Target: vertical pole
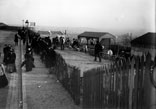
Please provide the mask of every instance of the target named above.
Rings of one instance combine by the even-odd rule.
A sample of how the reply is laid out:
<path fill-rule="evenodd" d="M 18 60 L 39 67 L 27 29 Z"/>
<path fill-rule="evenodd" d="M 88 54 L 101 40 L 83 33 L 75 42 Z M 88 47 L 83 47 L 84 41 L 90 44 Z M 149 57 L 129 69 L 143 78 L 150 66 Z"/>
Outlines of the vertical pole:
<path fill-rule="evenodd" d="M 22 20 L 22 25 L 24 28 L 24 20 Z"/>
<path fill-rule="evenodd" d="M 23 109 L 23 98 L 22 94 L 23 96 L 22 85 L 22 71 L 21 67 L 22 61 L 22 51 L 21 38 L 20 39 L 20 55 L 19 60 L 20 60 L 19 64 L 20 62 L 19 67 L 18 80 L 19 87 L 18 88 L 18 95 L 19 99 L 18 97 L 19 102 L 17 103 L 19 103 L 19 107 L 17 108 L 22 109 Z"/>

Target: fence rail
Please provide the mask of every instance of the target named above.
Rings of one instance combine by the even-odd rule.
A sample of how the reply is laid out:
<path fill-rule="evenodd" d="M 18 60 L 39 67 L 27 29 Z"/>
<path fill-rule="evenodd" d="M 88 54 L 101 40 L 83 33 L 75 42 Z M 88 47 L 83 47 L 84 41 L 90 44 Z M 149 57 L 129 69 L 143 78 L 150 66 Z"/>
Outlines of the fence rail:
<path fill-rule="evenodd" d="M 152 61 L 150 55 L 148 54 L 145 59 L 144 56 L 140 57 L 134 57 L 130 59 L 126 60 L 120 60 L 116 62 L 96 69 L 92 69 L 88 71 L 84 72 L 83 93 L 83 108 L 103 108 L 107 107 L 108 108 L 129 109 L 154 109 L 156 106 L 156 99 L 155 95 L 156 95 L 155 83 L 153 78 L 153 72 L 151 77 L 151 67 L 151 66 L 155 65 L 156 61 Z"/>
<path fill-rule="evenodd" d="M 67 64 L 61 55 L 57 53 L 55 66 L 53 70 L 55 73 L 58 79 L 69 93 L 77 105 L 78 104 L 82 104 L 83 108 L 90 108 L 95 109 L 99 108 L 103 108 L 130 109 L 155 109 L 156 107 L 156 90 L 155 86 L 156 72 L 156 60 L 152 61 L 151 57 L 149 53 L 146 57 L 144 56 L 140 57 L 138 56 L 134 56 L 126 60 L 127 59 L 122 59 L 107 65 L 97 68 L 92 69 L 85 72 L 83 78 L 80 78 L 80 70 L 77 68 L 73 66 Z"/>

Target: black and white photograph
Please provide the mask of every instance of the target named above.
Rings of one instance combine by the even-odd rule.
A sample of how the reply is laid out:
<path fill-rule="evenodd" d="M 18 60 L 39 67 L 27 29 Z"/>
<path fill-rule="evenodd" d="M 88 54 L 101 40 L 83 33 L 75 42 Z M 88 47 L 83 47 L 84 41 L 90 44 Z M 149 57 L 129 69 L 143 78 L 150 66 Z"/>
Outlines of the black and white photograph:
<path fill-rule="evenodd" d="M 156 0 L 0 0 L 0 109 L 156 109 Z"/>

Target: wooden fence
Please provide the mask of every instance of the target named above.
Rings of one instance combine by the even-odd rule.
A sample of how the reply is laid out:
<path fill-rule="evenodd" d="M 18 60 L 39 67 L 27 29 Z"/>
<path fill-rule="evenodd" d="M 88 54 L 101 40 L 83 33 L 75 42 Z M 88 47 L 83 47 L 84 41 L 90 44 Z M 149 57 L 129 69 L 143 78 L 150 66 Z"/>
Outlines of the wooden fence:
<path fill-rule="evenodd" d="M 56 75 L 58 79 L 62 84 L 68 92 L 69 92 L 76 104 L 81 104 L 82 102 L 83 109 L 87 108 L 95 109 L 99 108 L 122 109 L 155 109 L 156 107 L 156 73 L 156 58 L 153 62 L 151 59 L 151 55 L 149 54 L 145 57 L 134 56 L 128 59 L 129 60 L 123 59 L 122 59 L 105 66 L 89 70 L 85 72 L 81 82 L 80 74 L 80 70 L 77 68 L 73 66 L 68 65 L 60 54 L 57 54 L 56 59 L 56 63 L 54 68 L 53 71 Z"/>
<path fill-rule="evenodd" d="M 81 85 L 80 80 L 80 70 L 74 66 L 68 65 L 60 54 L 57 53 L 56 58 L 56 63 L 54 68 L 53 71 L 56 75 L 58 79 L 66 90 L 69 92 L 75 103 L 76 104 L 80 104 L 80 83 Z"/>
<path fill-rule="evenodd" d="M 105 108 L 128 109 L 155 109 L 156 107 L 156 81 L 155 83 L 156 77 L 156 70 L 155 66 L 156 64 L 156 60 L 152 61 L 151 62 L 151 57 L 149 53 L 146 57 L 142 56 L 143 57 L 135 57 L 135 56 L 130 59 L 126 60 L 120 60 L 111 64 L 98 68 L 89 70 L 89 71 L 84 72 L 83 83 L 83 108 L 90 108 L 94 109 L 101 108 Z"/>

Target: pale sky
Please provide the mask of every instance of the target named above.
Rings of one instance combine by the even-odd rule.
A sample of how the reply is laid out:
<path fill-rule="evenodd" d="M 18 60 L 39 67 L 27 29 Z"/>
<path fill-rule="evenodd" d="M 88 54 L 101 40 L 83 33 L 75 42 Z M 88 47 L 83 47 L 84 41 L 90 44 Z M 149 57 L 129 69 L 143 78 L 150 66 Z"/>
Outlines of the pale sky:
<path fill-rule="evenodd" d="M 149 31 L 155 31 L 155 0 L 0 0 L 0 22 L 3 22 L 7 24 L 15 24 L 22 25 L 22 20 L 26 20 L 27 19 L 32 22 L 36 22 L 37 25 L 53 26 L 62 27 L 85 27 L 101 29 L 101 30 L 108 29 L 141 29 Z"/>

